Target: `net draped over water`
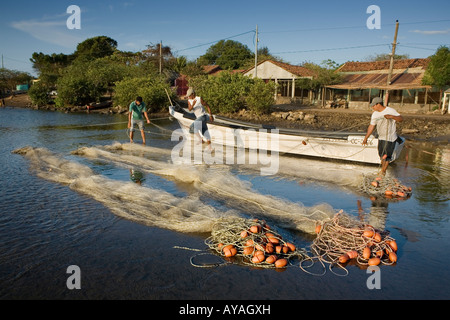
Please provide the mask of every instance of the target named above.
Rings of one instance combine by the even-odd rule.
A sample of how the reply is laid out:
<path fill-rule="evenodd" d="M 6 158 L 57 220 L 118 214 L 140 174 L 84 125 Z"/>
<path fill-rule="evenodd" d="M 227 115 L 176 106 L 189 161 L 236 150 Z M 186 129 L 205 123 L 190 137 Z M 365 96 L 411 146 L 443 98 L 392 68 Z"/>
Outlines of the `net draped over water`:
<path fill-rule="evenodd" d="M 341 212 L 337 213 L 327 203 L 306 208 L 302 203 L 288 201 L 274 196 L 262 194 L 252 189 L 251 183 L 242 181 L 226 167 L 190 166 L 174 164 L 169 161 L 149 159 L 149 154 L 161 153 L 167 155 L 167 150 L 123 144 L 115 144 L 111 146 L 99 147 L 85 147 L 73 151 L 70 157 L 79 156 L 89 160 L 107 161 L 126 168 L 139 167 L 140 170 L 190 185 L 195 192 L 187 196 L 177 196 L 161 189 L 144 186 L 131 181 L 126 182 L 116 180 L 97 174 L 88 166 L 41 148 L 25 147 L 14 152 L 29 159 L 32 170 L 41 178 L 68 186 L 73 190 L 93 198 L 106 206 L 115 214 L 126 219 L 148 225 L 186 233 L 210 232 L 211 236 L 204 241 L 210 252 L 237 263 L 273 268 L 285 268 L 297 263 L 303 268 L 303 261 L 318 261 L 332 265 L 343 265 L 352 260 L 362 265 L 392 264 L 396 261 L 394 240 L 385 232 L 359 222 L 356 218 Z M 298 248 L 292 239 L 286 239 L 274 228 L 285 228 L 317 236 L 309 249 Z M 219 209 L 200 200 L 204 194 L 226 204 Z M 264 219 L 270 220 L 270 225 Z"/>

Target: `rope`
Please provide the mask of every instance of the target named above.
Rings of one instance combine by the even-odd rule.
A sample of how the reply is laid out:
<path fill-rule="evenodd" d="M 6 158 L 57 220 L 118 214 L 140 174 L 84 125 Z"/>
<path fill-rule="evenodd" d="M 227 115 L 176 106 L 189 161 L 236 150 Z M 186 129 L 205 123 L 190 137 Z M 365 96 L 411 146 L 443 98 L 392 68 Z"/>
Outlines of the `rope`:
<path fill-rule="evenodd" d="M 398 179 L 384 176 L 379 176 L 376 174 L 365 174 L 358 188 L 360 191 L 366 194 L 377 197 L 382 196 L 388 199 L 405 199 L 410 197 L 412 193 L 411 187 L 406 186 L 401 183 Z"/>
<path fill-rule="evenodd" d="M 382 264 L 387 265 L 392 265 L 397 261 L 397 257 L 395 253 L 397 246 L 395 240 L 389 236 L 389 232 L 378 230 L 371 226 L 359 222 L 353 218 L 340 212 L 332 219 L 318 226 L 319 231 L 317 237 L 313 242 L 310 248 L 315 255 L 315 259 L 329 265 L 330 269 L 336 266 L 343 270 L 349 261 L 354 261 L 360 265 L 365 266 Z"/>
<path fill-rule="evenodd" d="M 211 251 L 231 261 L 244 265 L 257 266 L 263 268 L 285 268 L 292 265 L 289 260 L 296 259 L 304 260 L 307 256 L 303 249 L 298 249 L 291 243 L 284 240 L 282 236 L 267 225 L 265 221 L 256 219 L 232 218 L 222 218 L 217 220 L 213 227 L 211 236 L 206 239 L 205 243 Z"/>

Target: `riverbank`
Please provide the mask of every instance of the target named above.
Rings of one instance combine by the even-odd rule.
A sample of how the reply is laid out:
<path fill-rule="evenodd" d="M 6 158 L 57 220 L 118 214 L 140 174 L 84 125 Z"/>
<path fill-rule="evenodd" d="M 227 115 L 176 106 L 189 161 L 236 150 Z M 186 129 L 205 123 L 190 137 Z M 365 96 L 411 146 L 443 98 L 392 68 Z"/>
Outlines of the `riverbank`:
<path fill-rule="evenodd" d="M 223 114 L 223 116 L 243 121 L 273 125 L 282 128 L 287 128 L 311 130 L 326 131 L 334 131 L 366 132 L 368 126 L 370 121 L 371 111 L 343 109 L 321 109 L 313 107 L 301 107 L 289 105 L 279 105 L 273 107 L 271 114 L 261 115 L 257 115 L 245 110 L 232 114 Z M 429 141 L 448 144 L 450 140 L 450 114 L 443 115 L 439 113 L 421 114 L 410 114 L 402 113 L 404 121 L 397 125 L 399 134 L 409 140 L 424 141 Z M 62 109 L 57 109 L 51 105 L 44 107 L 38 108 L 33 105 L 28 95 L 24 94 L 13 97 L 13 99 L 5 98 L 6 105 L 11 107 L 30 108 L 53 111 L 72 112 L 87 112 L 86 107 L 70 107 Z M 128 110 L 122 107 L 109 107 L 107 108 L 90 110 L 91 113 L 116 114 L 126 114 Z M 166 111 L 161 113 L 152 114 L 150 118 L 160 118 L 168 115 Z"/>

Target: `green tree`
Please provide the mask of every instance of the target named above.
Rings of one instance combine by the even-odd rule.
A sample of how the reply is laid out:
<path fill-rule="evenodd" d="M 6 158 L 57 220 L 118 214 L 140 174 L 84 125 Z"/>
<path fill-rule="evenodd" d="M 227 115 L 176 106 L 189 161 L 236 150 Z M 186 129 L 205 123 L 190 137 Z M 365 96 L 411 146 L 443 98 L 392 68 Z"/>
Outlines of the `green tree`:
<path fill-rule="evenodd" d="M 422 80 L 423 84 L 437 87 L 440 91 L 440 100 L 439 104 L 441 107 L 442 101 L 442 97 L 444 88 L 450 85 L 450 52 L 449 48 L 445 46 L 439 47 L 434 55 L 430 57 L 430 62 Z"/>
<path fill-rule="evenodd" d="M 28 94 L 33 104 L 38 106 L 40 107 L 49 104 L 49 95 L 50 89 L 48 85 L 44 82 L 40 81 L 32 85 L 28 92 Z"/>
<path fill-rule="evenodd" d="M 33 64 L 33 68 L 38 74 L 40 80 L 50 87 L 55 87 L 57 80 L 62 74 L 64 69 L 72 63 L 73 59 L 73 55 L 57 54 L 53 54 L 49 55 L 41 53 L 34 52 L 30 60 Z"/>
<path fill-rule="evenodd" d="M 117 49 L 118 43 L 114 39 L 104 36 L 99 36 L 90 38 L 78 44 L 77 48 L 74 54 L 76 59 L 89 60 L 93 60 L 104 57 L 112 55 Z"/>
<path fill-rule="evenodd" d="M 176 96 L 171 92 L 169 84 L 164 81 L 164 78 L 156 75 L 148 77 L 128 78 L 116 83 L 115 91 L 114 104 L 127 107 L 131 102 L 135 100 L 137 96 L 141 96 L 146 104 L 150 113 L 159 111 L 166 108 L 169 103 L 166 92 L 167 91 L 171 97 L 172 101 Z"/>
<path fill-rule="evenodd" d="M 12 70 L 4 68 L 0 68 L 0 90 L 9 91 L 12 93 L 16 90 L 16 86 L 22 84 L 27 84 L 32 80 L 32 76 L 28 73 L 15 70 Z"/>
<path fill-rule="evenodd" d="M 236 41 L 230 40 L 221 40 L 209 48 L 205 54 L 198 59 L 198 63 L 201 65 L 219 65 L 222 69 L 227 70 L 234 70 L 242 68 L 249 59 L 252 59 L 254 56 L 251 50 L 246 46 Z"/>

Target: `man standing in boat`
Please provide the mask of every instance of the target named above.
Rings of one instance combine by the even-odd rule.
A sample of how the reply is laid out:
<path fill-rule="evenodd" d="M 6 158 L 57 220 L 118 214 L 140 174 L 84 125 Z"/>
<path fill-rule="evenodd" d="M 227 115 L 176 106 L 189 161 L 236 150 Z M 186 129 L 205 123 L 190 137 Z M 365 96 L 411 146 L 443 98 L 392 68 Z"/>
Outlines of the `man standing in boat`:
<path fill-rule="evenodd" d="M 196 95 L 194 89 L 190 88 L 187 90 L 188 106 L 189 111 L 193 110 L 196 117 L 196 119 L 190 128 L 190 132 L 195 134 L 199 137 L 201 141 L 206 142 L 209 146 L 211 143 L 211 138 L 209 135 L 207 123 L 210 120 L 212 123 L 214 120 L 211 111 L 210 107 L 206 104 L 202 98 Z M 208 109 L 209 115 L 205 112 L 205 107 Z M 203 140 L 204 137 L 206 141 Z"/>
<path fill-rule="evenodd" d="M 377 97 L 372 100 L 371 107 L 374 112 L 371 117 L 371 121 L 362 144 L 367 146 L 367 140 L 376 127 L 378 135 L 378 151 L 381 161 L 381 172 L 384 176 L 388 167 L 390 161 L 392 161 L 392 156 L 395 149 L 395 145 L 399 137 L 398 136 L 396 130 L 396 122 L 403 122 L 403 118 L 395 109 L 383 106 L 383 100 L 379 97 Z"/>
<path fill-rule="evenodd" d="M 142 97 L 137 97 L 135 101 L 130 104 L 129 110 L 129 114 L 128 127 L 130 130 L 130 143 L 134 143 L 133 142 L 135 127 L 138 126 L 141 132 L 142 141 L 145 146 L 146 142 L 144 128 L 144 122 L 143 117 L 144 115 L 147 121 L 147 124 L 150 124 L 150 121 L 148 117 L 146 104 L 143 101 Z"/>

